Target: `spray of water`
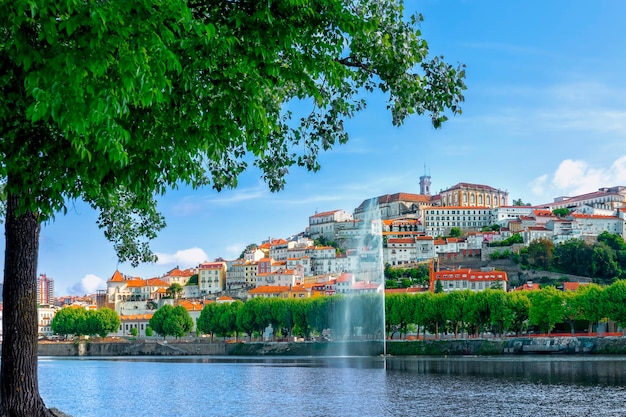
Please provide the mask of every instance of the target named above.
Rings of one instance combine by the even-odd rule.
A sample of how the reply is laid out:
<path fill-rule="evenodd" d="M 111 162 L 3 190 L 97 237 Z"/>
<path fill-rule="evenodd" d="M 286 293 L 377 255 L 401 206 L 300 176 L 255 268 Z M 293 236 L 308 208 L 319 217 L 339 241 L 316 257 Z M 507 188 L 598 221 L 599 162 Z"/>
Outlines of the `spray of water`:
<path fill-rule="evenodd" d="M 346 245 L 350 248 L 347 252 L 348 270 L 338 278 L 337 291 L 339 295 L 328 307 L 331 319 L 331 330 L 333 341 L 339 342 L 340 348 L 336 344 L 335 349 L 340 349 L 340 355 L 347 356 L 359 355 L 369 350 L 353 351 L 352 346 L 363 346 L 366 341 L 368 347 L 380 340 L 381 345 L 379 351 L 386 357 L 385 326 L 384 279 L 382 223 L 377 199 L 372 199 L 367 202 L 356 223 L 353 236 Z M 351 343 L 355 341 L 361 342 L 357 344 Z"/>

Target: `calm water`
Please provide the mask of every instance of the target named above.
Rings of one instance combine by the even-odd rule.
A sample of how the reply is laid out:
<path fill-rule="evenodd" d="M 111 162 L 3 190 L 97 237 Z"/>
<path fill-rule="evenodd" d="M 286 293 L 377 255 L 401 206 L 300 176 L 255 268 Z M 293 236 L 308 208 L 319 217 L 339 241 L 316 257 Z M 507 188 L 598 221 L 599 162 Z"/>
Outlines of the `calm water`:
<path fill-rule="evenodd" d="M 48 406 L 58 408 L 74 417 L 145 416 L 282 416 L 456 416 L 626 416 L 626 357 L 588 357 L 526 356 L 522 357 L 474 358 L 375 358 L 219 358 L 213 357 L 145 358 L 40 358 L 40 392 Z"/>

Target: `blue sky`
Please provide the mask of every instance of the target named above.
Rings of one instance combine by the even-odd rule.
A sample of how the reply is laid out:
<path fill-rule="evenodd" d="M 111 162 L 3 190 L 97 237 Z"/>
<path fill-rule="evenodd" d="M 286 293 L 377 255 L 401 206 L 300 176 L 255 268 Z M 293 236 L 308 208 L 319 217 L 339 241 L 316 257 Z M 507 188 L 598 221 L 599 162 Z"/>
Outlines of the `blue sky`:
<path fill-rule="evenodd" d="M 159 203 L 169 225 L 153 243 L 153 250 L 160 255 L 159 263 L 134 268 L 118 262 L 112 248 L 95 224 L 96 214 L 82 203 L 74 203 L 66 216 L 61 216 L 42 228 L 38 271 L 55 279 L 55 295 L 90 293 L 104 285 L 118 267 L 120 272 L 145 278 L 159 276 L 175 266 L 188 267 L 219 257 L 234 259 L 248 243 L 259 243 L 263 239 L 286 237 L 303 230 L 314 212 L 342 209 L 350 212 L 366 198 L 399 192 L 419 193 L 419 177 L 427 172 L 431 175 L 433 194 L 460 182 L 484 184 L 508 190 L 510 201 L 517 198 L 536 204 L 552 201 L 554 197 L 594 191 L 601 186 L 626 185 L 626 85 L 624 81 L 626 64 L 626 2 L 619 0 L 562 0 L 514 2 L 504 1 L 421 0 L 407 2 L 407 10 L 416 7 L 424 16 L 422 31 L 434 55 L 444 55 L 448 62 L 467 64 L 467 90 L 462 116 L 453 117 L 439 130 L 432 129 L 427 118 L 414 117 L 399 128 L 393 127 L 382 96 L 370 95 L 367 109 L 346 125 L 351 136 L 349 143 L 321 156 L 322 171 L 314 174 L 295 169 L 289 174 L 286 189 L 273 195 L 261 181 L 259 172 L 253 170 L 242 176 L 238 190 L 219 193 L 209 189 L 193 191 L 185 189 L 170 193 Z"/>

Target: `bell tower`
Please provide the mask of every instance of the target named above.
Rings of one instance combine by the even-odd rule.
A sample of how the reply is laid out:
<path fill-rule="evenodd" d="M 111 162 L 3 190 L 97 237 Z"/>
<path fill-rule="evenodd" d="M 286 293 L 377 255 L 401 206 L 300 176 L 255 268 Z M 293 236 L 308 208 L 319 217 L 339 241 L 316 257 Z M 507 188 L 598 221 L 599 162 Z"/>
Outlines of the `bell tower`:
<path fill-rule="evenodd" d="M 431 186 L 431 179 L 430 175 L 426 174 L 426 166 L 425 169 L 425 173 L 424 175 L 420 177 L 420 194 L 430 196 L 431 194 L 430 188 Z"/>

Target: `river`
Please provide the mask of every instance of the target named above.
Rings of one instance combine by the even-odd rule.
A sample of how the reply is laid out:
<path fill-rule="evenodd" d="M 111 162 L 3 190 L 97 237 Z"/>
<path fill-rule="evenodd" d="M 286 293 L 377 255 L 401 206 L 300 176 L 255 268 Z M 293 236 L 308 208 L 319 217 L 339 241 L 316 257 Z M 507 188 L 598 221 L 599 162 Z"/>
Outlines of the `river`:
<path fill-rule="evenodd" d="M 46 404 L 76 417 L 235 416 L 316 416 L 442 416 L 499 416 L 626 416 L 626 356 L 583 356 L 436 357 L 352 358 L 286 357 L 261 358 L 205 357 L 87 357 L 83 358 L 41 357 L 39 361 L 40 392 Z"/>

